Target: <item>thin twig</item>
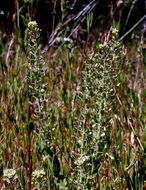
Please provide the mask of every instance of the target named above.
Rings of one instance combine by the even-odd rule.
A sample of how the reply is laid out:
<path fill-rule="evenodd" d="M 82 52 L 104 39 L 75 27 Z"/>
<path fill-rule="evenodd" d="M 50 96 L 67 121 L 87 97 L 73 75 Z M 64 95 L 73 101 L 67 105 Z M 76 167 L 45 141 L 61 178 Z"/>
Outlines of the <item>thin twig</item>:
<path fill-rule="evenodd" d="M 144 151 L 144 148 L 141 142 L 134 129 L 132 125 L 132 124 L 128 118 L 128 124 L 130 125 L 131 129 L 134 134 L 134 136 L 135 136 L 138 143 L 142 150 Z"/>
<path fill-rule="evenodd" d="M 129 19 L 131 15 L 132 11 L 137 0 L 134 0 L 131 5 L 131 7 L 127 17 L 123 31 L 125 32 L 126 27 L 129 21 Z"/>
<path fill-rule="evenodd" d="M 133 27 L 122 36 L 119 40 L 120 42 L 122 40 L 130 33 L 143 21 L 146 17 L 146 13 Z"/>
<path fill-rule="evenodd" d="M 56 42 L 57 37 L 58 37 L 67 29 L 68 23 L 69 25 L 72 21 L 76 23 L 77 25 L 77 23 L 81 23 L 86 14 L 90 13 L 95 7 L 97 3 L 97 0 L 94 0 L 90 2 L 85 8 L 75 15 L 62 24 L 61 27 L 57 27 L 53 33 L 50 37 L 47 47 L 45 47 L 45 50 L 44 48 L 43 53 L 48 50 L 48 48 Z"/>

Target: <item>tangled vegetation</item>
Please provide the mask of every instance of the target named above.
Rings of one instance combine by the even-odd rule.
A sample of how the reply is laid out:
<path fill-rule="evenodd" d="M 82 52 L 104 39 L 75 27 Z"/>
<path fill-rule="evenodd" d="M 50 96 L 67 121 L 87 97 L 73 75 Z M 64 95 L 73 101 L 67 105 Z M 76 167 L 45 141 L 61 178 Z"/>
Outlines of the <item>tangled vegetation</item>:
<path fill-rule="evenodd" d="M 1 47 L 0 86 L 0 190 L 83 190 L 143 190 L 146 173 L 145 152 L 145 98 L 144 90 L 145 90 L 144 56 L 142 47 L 142 43 L 137 43 L 136 50 L 131 50 L 118 40 L 118 30 L 112 26 L 102 42 L 96 41 L 89 47 L 88 41 L 83 48 L 75 44 L 72 39 L 63 35 L 59 35 L 54 32 L 50 39 L 52 43 L 45 49 L 40 43 L 40 37 L 41 31 L 36 21 L 29 21 L 25 33 L 24 42 L 23 44 L 19 35 L 18 42 L 13 34 L 8 45 L 4 45 L 2 39 L 0 42 Z M 93 18 L 92 13 L 87 16 L 87 30 L 90 34 Z M 63 7 L 62 3 L 62 12 L 65 11 Z"/>

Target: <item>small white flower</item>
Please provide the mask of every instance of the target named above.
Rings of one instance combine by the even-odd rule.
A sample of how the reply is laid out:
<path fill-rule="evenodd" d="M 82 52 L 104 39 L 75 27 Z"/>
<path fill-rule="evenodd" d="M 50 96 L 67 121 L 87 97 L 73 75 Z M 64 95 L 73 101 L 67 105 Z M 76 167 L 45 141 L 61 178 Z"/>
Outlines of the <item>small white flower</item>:
<path fill-rule="evenodd" d="M 0 15 L 4 15 L 4 11 L 2 10 L 0 10 Z"/>

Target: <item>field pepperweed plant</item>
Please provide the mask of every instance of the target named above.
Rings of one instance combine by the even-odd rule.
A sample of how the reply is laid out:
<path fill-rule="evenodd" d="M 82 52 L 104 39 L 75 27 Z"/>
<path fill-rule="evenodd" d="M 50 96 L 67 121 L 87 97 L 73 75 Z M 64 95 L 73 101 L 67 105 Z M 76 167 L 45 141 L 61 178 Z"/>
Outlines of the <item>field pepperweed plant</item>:
<path fill-rule="evenodd" d="M 114 28 L 112 32 L 113 34 L 111 40 L 103 44 L 99 44 L 96 50 L 92 50 L 86 62 L 85 67 L 83 73 L 83 80 L 82 80 L 79 92 L 79 96 L 82 102 L 82 111 L 81 116 L 80 127 L 78 127 L 78 131 L 79 135 L 78 142 L 80 149 L 80 155 L 75 162 L 76 164 L 76 172 L 75 176 L 77 177 L 76 182 L 76 186 L 82 189 L 90 189 L 94 188 L 107 189 L 108 187 L 108 183 L 106 178 L 108 177 L 111 178 L 112 173 L 110 174 L 106 173 L 107 176 L 103 175 L 101 179 L 100 177 L 101 173 L 105 173 L 106 168 L 104 165 L 109 159 L 113 159 L 113 155 L 109 151 L 111 146 L 111 142 L 110 138 L 112 127 L 111 123 L 114 112 L 114 107 L 117 103 L 117 95 L 118 87 L 120 84 L 120 76 L 122 72 L 123 59 L 122 52 L 122 44 L 118 42 L 117 37 L 117 32 Z"/>
<path fill-rule="evenodd" d="M 145 170 L 144 157 L 144 125 L 145 121 L 144 112 L 144 99 L 142 89 L 144 82 L 142 76 L 131 78 L 128 76 L 137 76 L 136 69 L 129 67 L 128 62 L 127 50 L 118 39 L 118 31 L 113 28 L 111 38 L 102 44 L 96 43 L 91 49 L 87 56 L 81 48 L 75 47 L 71 43 L 72 50 L 68 44 L 63 44 L 60 49 L 54 53 L 53 48 L 48 51 L 42 53 L 42 49 L 39 43 L 40 33 L 40 29 L 35 21 L 30 21 L 25 34 L 25 42 L 26 52 L 23 52 L 20 44 L 16 44 L 16 51 L 12 62 L 8 59 L 6 60 L 12 64 L 6 65 L 4 59 L 0 72 L 1 79 L 0 90 L 1 95 L 0 100 L 0 140 L 1 144 L 0 153 L 0 189 L 5 190 L 16 190 L 20 189 L 27 190 L 91 190 L 95 189 L 106 190 L 142 190 L 144 181 Z M 134 83 L 138 84 L 135 90 L 131 85 L 129 88 L 129 82 Z M 140 57 L 140 51 L 135 54 Z M 141 60 L 138 64 L 142 65 L 142 56 Z M 8 51 L 7 46 L 4 51 Z"/>

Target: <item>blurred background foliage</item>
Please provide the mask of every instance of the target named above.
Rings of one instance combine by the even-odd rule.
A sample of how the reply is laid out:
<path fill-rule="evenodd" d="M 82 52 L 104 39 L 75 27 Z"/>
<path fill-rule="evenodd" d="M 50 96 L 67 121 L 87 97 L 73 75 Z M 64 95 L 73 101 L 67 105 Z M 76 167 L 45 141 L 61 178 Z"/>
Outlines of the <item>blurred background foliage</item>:
<path fill-rule="evenodd" d="M 145 115 L 145 75 L 146 53 L 145 39 L 146 31 L 146 1 L 142 0 L 43 0 L 0 0 L 0 189 L 18 189 L 29 190 L 33 189 L 64 190 L 95 190 L 142 190 L 146 179 L 145 148 L 146 150 L 145 123 L 146 119 Z"/>
<path fill-rule="evenodd" d="M 67 30 L 67 34 L 79 41 L 83 42 L 83 40 L 86 40 L 87 32 L 86 19 L 87 15 L 91 12 L 93 13 L 93 21 L 90 32 L 94 35 L 91 37 L 96 39 L 101 38 L 101 35 L 106 35 L 113 24 L 113 21 L 119 30 L 119 36 L 121 36 L 125 33 L 144 16 L 145 12 L 145 0 L 136 0 L 132 1 L 128 0 L 124 1 L 120 0 L 96 0 L 98 1 L 84 0 L 79 1 L 77 0 L 23 0 L 0 0 L 0 9 L 2 14 L 0 14 L 0 28 L 5 34 L 4 41 L 13 32 L 17 34 L 20 33 L 21 37 L 24 38 L 24 32 L 27 26 L 28 21 L 32 20 L 36 20 L 42 30 L 42 34 L 43 42 L 46 45 L 51 35 L 57 27 L 61 25 L 65 26 Z M 130 33 L 124 40 L 128 42 L 131 38 L 132 33 Z M 76 32 L 72 32 L 76 24 L 79 24 L 79 26 L 76 30 Z M 84 9 L 88 8 L 90 6 L 89 10 L 84 14 Z M 76 19 L 77 14 L 78 18 Z"/>

